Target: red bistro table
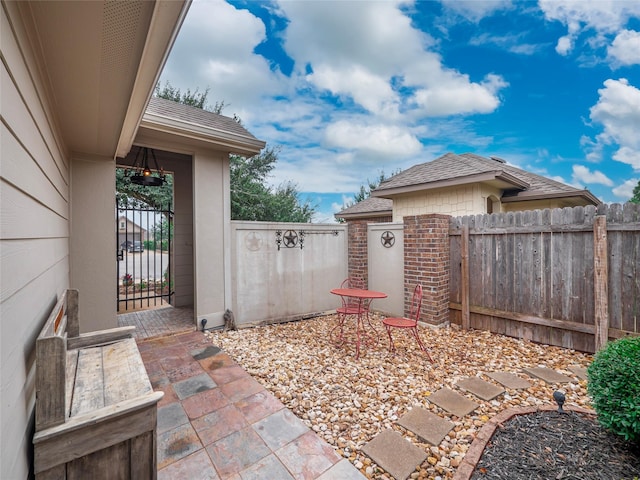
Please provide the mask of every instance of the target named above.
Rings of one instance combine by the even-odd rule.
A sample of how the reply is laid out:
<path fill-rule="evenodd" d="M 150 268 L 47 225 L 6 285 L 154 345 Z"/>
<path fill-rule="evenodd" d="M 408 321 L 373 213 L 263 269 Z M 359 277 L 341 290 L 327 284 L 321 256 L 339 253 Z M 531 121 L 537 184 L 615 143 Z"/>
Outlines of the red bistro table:
<path fill-rule="evenodd" d="M 350 288 L 333 288 L 330 293 L 343 297 L 348 297 L 358 299 L 358 313 L 356 316 L 356 333 L 355 337 L 356 351 L 356 359 L 359 359 L 360 348 L 360 344 L 363 337 L 365 338 L 365 344 L 368 337 L 372 340 L 378 341 L 377 331 L 370 322 L 368 315 L 369 313 L 369 308 L 364 308 L 364 302 L 368 300 L 386 298 L 387 294 L 380 292 L 371 290 Z M 366 332 L 365 323 L 365 319 L 376 335 L 373 337 Z M 340 340 L 344 342 L 343 329 L 343 325 L 339 324 L 336 328 L 340 327 Z"/>

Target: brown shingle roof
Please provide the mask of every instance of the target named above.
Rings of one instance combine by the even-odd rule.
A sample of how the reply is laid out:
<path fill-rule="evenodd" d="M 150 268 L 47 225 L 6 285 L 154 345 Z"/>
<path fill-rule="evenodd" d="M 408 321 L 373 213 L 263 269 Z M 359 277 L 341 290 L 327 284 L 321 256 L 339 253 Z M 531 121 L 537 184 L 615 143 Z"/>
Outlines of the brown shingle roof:
<path fill-rule="evenodd" d="M 505 194 L 502 201 L 509 201 L 574 196 L 583 196 L 590 202 L 597 205 L 601 202 L 587 190 L 580 190 L 562 183 L 512 166 L 497 158 L 487 158 L 469 153 L 459 155 L 452 153 L 448 153 L 434 160 L 414 166 L 398 174 L 383 182 L 372 192 L 372 196 L 382 196 L 387 197 L 396 193 L 424 190 L 446 186 L 484 181 L 500 181 L 504 186 Z"/>
<path fill-rule="evenodd" d="M 255 136 L 253 135 L 240 124 L 231 118 L 205 110 L 158 97 L 152 97 L 147 107 L 146 112 L 152 114 L 158 115 L 178 120 L 203 127 L 230 133 L 250 139 L 257 140 Z"/>
<path fill-rule="evenodd" d="M 393 202 L 390 199 L 382 198 L 369 197 L 347 208 L 346 208 L 335 214 L 335 218 L 353 218 L 369 216 L 378 216 L 391 215 Z"/>

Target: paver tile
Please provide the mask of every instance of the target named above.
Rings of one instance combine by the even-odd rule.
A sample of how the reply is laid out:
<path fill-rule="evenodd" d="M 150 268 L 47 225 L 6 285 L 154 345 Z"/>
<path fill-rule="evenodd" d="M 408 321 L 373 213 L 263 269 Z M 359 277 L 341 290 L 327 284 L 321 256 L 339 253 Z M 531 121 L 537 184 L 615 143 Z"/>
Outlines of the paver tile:
<path fill-rule="evenodd" d="M 351 464 L 348 460 L 344 458 L 331 467 L 316 479 L 318 480 L 364 480 L 367 478 Z"/>
<path fill-rule="evenodd" d="M 487 373 L 488 376 L 493 379 L 510 389 L 525 389 L 531 387 L 532 385 L 529 381 L 515 374 L 507 372 L 493 372 L 491 373 Z"/>
<path fill-rule="evenodd" d="M 362 447 L 362 451 L 397 480 L 405 480 L 415 469 L 419 465 L 427 459 L 427 454 L 421 449 L 409 442 L 398 432 L 388 429 L 381 432 Z"/>
<path fill-rule="evenodd" d="M 264 443 L 260 437 L 250 428 L 245 428 L 229 435 L 206 447 L 207 450 L 219 474 L 222 478 L 227 478 L 235 473 L 239 473 L 270 454 L 270 450 Z"/>
<path fill-rule="evenodd" d="M 308 431 L 283 447 L 274 452 L 296 480 L 308 479 L 317 477 L 339 461 L 341 457 L 337 454 L 331 446 L 320 438 L 312 431 Z"/>
<path fill-rule="evenodd" d="M 241 480 L 264 480 L 268 479 L 287 480 L 294 480 L 294 479 L 277 457 L 276 455 L 272 454 L 267 456 L 240 472 Z"/>
<path fill-rule="evenodd" d="M 489 401 L 504 393 L 504 389 L 493 384 L 485 381 L 477 377 L 468 377 L 457 382 L 456 386 L 471 393 L 481 399 L 487 401 Z"/>
<path fill-rule="evenodd" d="M 248 375 L 244 377 L 222 385 L 219 387 L 227 398 L 234 403 L 242 399 L 264 390 L 265 390 L 261 384 Z"/>
<path fill-rule="evenodd" d="M 192 428 L 191 424 L 187 423 L 158 435 L 157 448 L 157 460 L 158 470 L 201 449 L 202 445 L 196 433 Z"/>
<path fill-rule="evenodd" d="M 538 378 L 550 384 L 555 383 L 568 383 L 572 381 L 571 378 L 556 371 L 545 367 L 536 367 L 532 368 L 526 368 L 522 370 L 531 376 Z"/>
<path fill-rule="evenodd" d="M 254 423 L 284 408 L 285 408 L 284 404 L 268 391 L 264 390 L 235 402 L 236 407 L 241 411 L 249 423 Z"/>
<path fill-rule="evenodd" d="M 208 374 L 203 373 L 177 382 L 173 383 L 173 387 L 179 399 L 183 400 L 188 397 L 197 393 L 205 391 L 216 387 L 217 386 Z"/>
<path fill-rule="evenodd" d="M 190 353 L 195 360 L 201 360 L 212 357 L 216 355 L 221 352 L 221 349 L 212 345 L 210 345 L 203 348 L 199 348 L 191 351 Z"/>
<path fill-rule="evenodd" d="M 275 451 L 310 430 L 308 427 L 288 409 L 282 409 L 257 422 L 253 426 L 254 429 L 266 443 L 268 447 Z"/>
<path fill-rule="evenodd" d="M 189 419 L 186 414 L 182 406 L 178 401 L 173 403 L 159 407 L 157 411 L 157 432 L 160 434 L 184 424 L 189 423 Z"/>
<path fill-rule="evenodd" d="M 204 448 L 194 453 L 177 461 L 158 471 L 157 478 L 159 480 L 191 479 L 206 480 L 220 480 L 207 453 Z"/>
<path fill-rule="evenodd" d="M 209 374 L 213 379 L 217 385 L 222 385 L 240 379 L 245 378 L 250 376 L 243 368 L 238 365 L 233 365 L 235 366 L 222 367 L 209 372 Z"/>
<path fill-rule="evenodd" d="M 236 431 L 244 429 L 248 424 L 244 417 L 234 405 L 228 405 L 224 407 L 192 421 L 192 425 L 198 434 L 204 446 L 206 446 L 213 443 L 226 436 L 231 434 Z"/>
<path fill-rule="evenodd" d="M 580 365 L 571 365 L 573 366 L 569 366 L 569 370 L 573 372 L 580 380 L 587 380 L 587 368 L 579 366 Z"/>
<path fill-rule="evenodd" d="M 434 403 L 440 407 L 452 413 L 458 417 L 462 417 L 470 413 L 478 407 L 478 404 L 459 394 L 447 388 L 442 388 L 442 389 L 432 394 L 428 398 L 429 401 Z"/>
<path fill-rule="evenodd" d="M 182 404 L 187 416 L 191 419 L 195 419 L 219 409 L 229 404 L 228 399 L 223 394 L 219 388 L 213 388 L 193 395 L 183 400 Z"/>
<path fill-rule="evenodd" d="M 397 420 L 398 424 L 411 431 L 424 441 L 428 442 L 435 446 L 439 445 L 446 435 L 450 432 L 454 425 L 451 421 L 442 418 L 432 413 L 421 407 L 415 407 Z"/>

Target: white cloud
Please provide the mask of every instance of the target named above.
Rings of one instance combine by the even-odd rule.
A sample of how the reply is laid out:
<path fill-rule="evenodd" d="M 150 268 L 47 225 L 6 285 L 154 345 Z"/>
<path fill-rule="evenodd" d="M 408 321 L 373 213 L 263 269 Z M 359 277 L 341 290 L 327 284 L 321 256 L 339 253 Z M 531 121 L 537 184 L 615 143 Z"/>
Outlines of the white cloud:
<path fill-rule="evenodd" d="M 611 45 L 608 49 L 608 56 L 616 63 L 623 65 L 629 65 L 640 64 L 640 32 L 629 30 L 624 30 L 618 34 Z"/>
<path fill-rule="evenodd" d="M 617 197 L 622 199 L 626 201 L 626 200 L 630 199 L 633 195 L 633 190 L 638 184 L 640 178 L 633 178 L 626 181 L 622 184 L 612 189 L 613 194 Z"/>
<path fill-rule="evenodd" d="M 399 158 L 414 155 L 420 152 L 422 145 L 413 134 L 402 128 L 395 126 L 388 126 L 380 124 L 374 125 L 359 125 L 345 120 L 330 124 L 326 130 L 326 141 L 329 146 L 334 147 L 355 149 L 381 156 L 390 155 Z"/>
<path fill-rule="evenodd" d="M 573 165 L 572 170 L 573 171 L 572 178 L 573 183 L 592 184 L 601 184 L 607 186 L 613 186 L 613 181 L 600 171 L 593 171 L 593 172 L 586 167 L 582 165 Z"/>
<path fill-rule="evenodd" d="M 494 35 L 488 32 L 484 32 L 469 39 L 469 45 L 479 46 L 486 45 L 491 45 L 518 55 L 534 55 L 545 46 L 542 44 L 535 44 L 523 42 L 525 35 L 524 31 L 512 34 L 502 35 Z"/>
<path fill-rule="evenodd" d="M 599 90 L 599 100 L 590 110 L 590 117 L 593 122 L 602 126 L 603 130 L 589 146 L 588 150 L 593 154 L 601 155 L 603 148 L 610 145 L 617 145 L 618 149 L 613 158 L 618 161 L 632 165 L 637 171 L 640 167 L 640 135 L 638 135 L 638 125 L 640 125 L 640 90 L 632 85 L 625 79 L 615 80 L 609 79 L 604 82 L 604 88 Z M 583 145 L 589 144 L 589 140 L 583 140 Z"/>

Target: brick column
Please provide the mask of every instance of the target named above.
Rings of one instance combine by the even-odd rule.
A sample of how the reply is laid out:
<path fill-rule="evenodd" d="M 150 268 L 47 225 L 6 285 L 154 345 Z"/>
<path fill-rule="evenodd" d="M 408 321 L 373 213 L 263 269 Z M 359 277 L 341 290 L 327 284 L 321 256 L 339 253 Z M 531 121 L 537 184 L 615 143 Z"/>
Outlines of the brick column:
<path fill-rule="evenodd" d="M 361 221 L 348 221 L 348 276 L 361 281 L 365 287 L 368 285 L 368 250 L 367 243 L 368 223 L 365 219 Z"/>
<path fill-rule="evenodd" d="M 434 325 L 438 325 L 449 321 L 449 284 L 450 280 L 449 249 L 449 222 L 450 216 L 439 214 L 416 215 L 403 217 L 404 227 L 404 256 L 405 314 L 410 311 L 410 305 L 414 288 L 417 283 L 421 283 L 423 287 L 423 297 L 421 315 L 422 320 Z"/>

